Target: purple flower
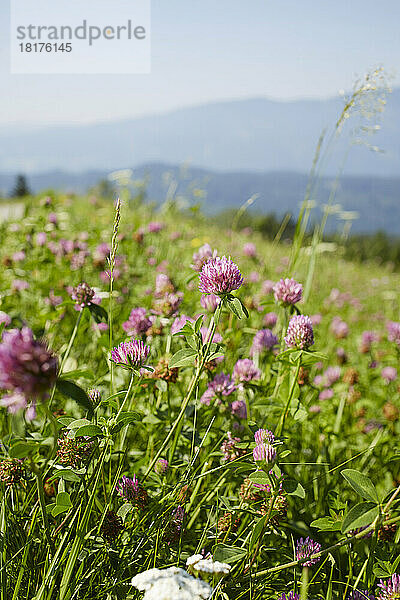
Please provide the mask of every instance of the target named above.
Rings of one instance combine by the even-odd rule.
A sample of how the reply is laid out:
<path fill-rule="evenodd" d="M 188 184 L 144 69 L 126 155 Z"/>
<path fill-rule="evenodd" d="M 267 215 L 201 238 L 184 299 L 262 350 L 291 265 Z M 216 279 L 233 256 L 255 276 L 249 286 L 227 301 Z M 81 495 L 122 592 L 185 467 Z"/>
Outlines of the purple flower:
<path fill-rule="evenodd" d="M 157 300 L 153 304 L 153 312 L 158 315 L 162 315 L 166 317 L 174 316 L 183 300 L 183 292 L 178 292 L 176 293 L 167 293 L 161 298 Z"/>
<path fill-rule="evenodd" d="M 208 340 L 207 338 L 209 331 L 208 327 L 201 327 L 200 329 L 200 333 L 202 337 L 203 344 L 205 344 Z M 222 342 L 222 335 L 217 332 L 215 332 L 213 337 L 212 342 L 218 344 Z"/>
<path fill-rule="evenodd" d="M 247 418 L 247 409 L 246 402 L 242 400 L 236 400 L 231 403 L 230 407 L 231 411 L 231 414 L 239 419 L 243 420 Z"/>
<path fill-rule="evenodd" d="M 229 375 L 222 373 L 218 373 L 214 378 L 209 384 L 207 390 L 203 394 L 200 400 L 203 403 L 209 405 L 214 399 L 220 400 L 220 397 L 224 397 L 228 396 L 236 390 L 236 387 L 233 381 Z"/>
<path fill-rule="evenodd" d="M 376 419 L 372 419 L 368 421 L 363 430 L 363 432 L 367 434 L 375 430 L 383 429 L 383 425 L 377 420 Z"/>
<path fill-rule="evenodd" d="M 162 298 L 166 294 L 175 291 L 175 288 L 169 276 L 164 273 L 160 273 L 156 275 L 155 292 L 155 297 Z"/>
<path fill-rule="evenodd" d="M 278 338 L 274 335 L 270 329 L 262 329 L 257 332 L 254 337 L 250 351 L 250 356 L 253 356 L 257 354 L 260 354 L 264 351 L 268 351 L 273 349 L 278 343 Z"/>
<path fill-rule="evenodd" d="M 116 489 L 117 493 L 125 500 L 131 503 L 138 508 L 143 508 L 146 503 L 148 498 L 147 493 L 138 481 L 137 477 L 134 475 L 132 479 L 124 475 L 118 482 Z"/>
<path fill-rule="evenodd" d="M 249 276 L 249 281 L 252 283 L 256 283 L 260 280 L 260 276 L 258 272 L 256 271 L 251 271 L 250 275 Z"/>
<path fill-rule="evenodd" d="M 319 325 L 322 321 L 322 315 L 320 314 L 315 314 L 310 317 L 313 326 Z"/>
<path fill-rule="evenodd" d="M 148 232 L 151 233 L 157 233 L 161 231 L 164 227 L 164 224 L 160 222 L 156 221 L 153 221 L 148 224 Z"/>
<path fill-rule="evenodd" d="M 3 398 L 1 404 L 8 407 L 10 412 L 14 412 L 27 405 L 29 401 L 44 400 L 48 395 L 49 391 L 56 381 L 58 364 L 57 357 L 50 352 L 44 343 L 34 340 L 32 330 L 24 326 L 21 330 L 13 330 L 4 332 L 2 341 L 0 345 L 0 388 L 8 391 L 12 394 Z"/>
<path fill-rule="evenodd" d="M 6 313 L 2 311 L 0 311 L 0 326 L 3 322 L 6 328 L 8 326 L 11 324 L 11 317 Z"/>
<path fill-rule="evenodd" d="M 199 276 L 199 291 L 206 294 L 224 295 L 240 288 L 243 283 L 243 278 L 237 265 L 229 258 L 223 256 L 222 258 L 218 257 L 209 260 L 204 265 Z"/>
<path fill-rule="evenodd" d="M 266 313 L 264 317 L 263 322 L 266 327 L 271 329 L 276 325 L 277 321 L 277 314 L 274 312 L 268 312 L 270 313 Z"/>
<path fill-rule="evenodd" d="M 145 334 L 152 324 L 151 318 L 147 317 L 147 312 L 145 308 L 140 307 L 132 309 L 129 317 L 127 321 L 122 324 L 122 327 L 126 333 L 130 336 L 139 336 Z"/>
<path fill-rule="evenodd" d="M 191 266 L 192 269 L 198 272 L 202 270 L 203 265 L 211 258 L 216 258 L 217 254 L 217 250 L 212 250 L 210 245 L 207 243 L 200 247 L 197 253 L 194 253 L 192 258 L 193 262 Z"/>
<path fill-rule="evenodd" d="M 171 335 L 173 335 L 177 333 L 183 328 L 187 321 L 192 322 L 193 322 L 193 318 L 186 316 L 188 315 L 181 315 L 175 319 L 171 326 Z"/>
<path fill-rule="evenodd" d="M 29 288 L 30 286 L 28 282 L 24 280 L 19 280 L 17 279 L 13 281 L 11 286 L 13 291 L 15 291 L 20 292 Z"/>
<path fill-rule="evenodd" d="M 24 251 L 22 250 L 20 251 L 18 251 L 13 254 L 12 259 L 15 262 L 19 262 L 25 260 L 25 258 L 26 256 Z"/>
<path fill-rule="evenodd" d="M 273 433 L 271 431 L 264 429 L 258 429 L 254 434 L 254 438 L 257 445 L 265 443 L 271 444 L 275 441 L 275 437 Z"/>
<path fill-rule="evenodd" d="M 270 280 L 265 280 L 262 284 L 262 286 L 261 291 L 263 295 L 267 295 L 273 292 L 274 286 L 275 285 L 274 281 Z"/>
<path fill-rule="evenodd" d="M 305 539 L 301 538 L 297 540 L 296 549 L 296 560 L 302 560 L 308 558 L 317 553 L 321 551 L 321 545 L 313 540 L 309 536 Z M 319 562 L 320 558 L 314 558 L 301 563 L 305 566 L 311 566 Z"/>
<path fill-rule="evenodd" d="M 96 388 L 90 388 L 87 393 L 89 398 L 94 406 L 96 406 L 100 403 L 101 399 L 101 391 Z"/>
<path fill-rule="evenodd" d="M 379 341 L 379 336 L 373 331 L 363 331 L 361 341 L 360 351 L 363 353 L 366 353 L 370 351 L 371 345 L 375 342 Z"/>
<path fill-rule="evenodd" d="M 46 244 L 47 238 L 47 234 L 44 232 L 38 232 L 35 237 L 36 245 L 39 246 L 43 246 Z"/>
<path fill-rule="evenodd" d="M 294 592 L 295 591 L 291 591 L 287 593 L 289 594 L 283 593 L 281 594 L 277 600 L 300 600 L 300 598 L 299 594 Z"/>
<path fill-rule="evenodd" d="M 50 214 L 49 212 L 48 219 L 49 223 L 55 224 L 55 226 L 58 222 L 58 218 L 56 214 L 57 213 L 52 212 Z"/>
<path fill-rule="evenodd" d="M 243 252 L 245 256 L 253 258 L 256 257 L 257 253 L 256 245 L 250 242 L 248 243 L 246 243 L 243 247 Z"/>
<path fill-rule="evenodd" d="M 382 580 L 382 578 L 378 584 L 379 592 L 378 600 L 397 600 L 400 596 L 400 574 L 393 574 L 390 578 L 386 580 Z"/>
<path fill-rule="evenodd" d="M 185 518 L 185 510 L 183 506 L 179 505 L 172 510 L 168 523 L 167 523 L 164 534 L 166 541 L 170 544 L 177 541 L 180 537 L 184 522 Z"/>
<path fill-rule="evenodd" d="M 400 348 L 400 323 L 391 321 L 387 323 L 388 340 L 392 342 L 395 342 Z"/>
<path fill-rule="evenodd" d="M 169 462 L 165 459 L 162 458 L 158 459 L 154 467 L 154 471 L 159 475 L 163 475 L 167 473 L 169 466 Z"/>
<path fill-rule="evenodd" d="M 224 440 L 222 444 L 220 449 L 223 454 L 223 461 L 228 462 L 233 461 L 241 456 L 246 452 L 242 449 L 236 448 L 236 444 L 240 443 L 240 438 L 236 437 L 232 437 L 231 431 L 227 431 L 227 440 Z"/>
<path fill-rule="evenodd" d="M 236 384 L 248 382 L 254 380 L 258 380 L 261 376 L 261 372 L 254 364 L 252 360 L 248 359 L 241 359 L 236 362 L 233 371 L 233 378 Z"/>
<path fill-rule="evenodd" d="M 92 324 L 92 329 L 95 331 L 103 332 L 108 331 L 109 327 L 107 323 L 103 322 L 95 323 L 94 321 Z"/>
<path fill-rule="evenodd" d="M 104 242 L 97 246 L 93 252 L 93 259 L 96 265 L 104 264 L 111 251 L 109 244 L 108 244 Z"/>
<path fill-rule="evenodd" d="M 99 304 L 101 300 L 95 296 L 95 292 L 85 281 L 76 286 L 73 290 L 71 294 L 71 298 L 76 301 L 79 310 L 85 308 L 83 307 L 88 307 L 92 304 Z"/>
<path fill-rule="evenodd" d="M 216 308 L 220 302 L 220 298 L 214 294 L 211 294 L 207 295 L 202 295 L 200 302 L 202 307 L 209 312 L 214 312 Z"/>
<path fill-rule="evenodd" d="M 336 316 L 337 317 L 334 317 L 331 323 L 330 329 L 337 339 L 342 339 L 347 337 L 349 333 L 349 328 L 346 322 L 343 321 L 340 317 Z"/>
<path fill-rule="evenodd" d="M 326 369 L 326 370 L 323 377 L 324 377 L 324 386 L 329 387 L 335 383 L 340 379 L 341 372 L 340 367 L 335 366 L 331 366 Z"/>
<path fill-rule="evenodd" d="M 333 390 L 330 388 L 326 388 L 319 393 L 319 400 L 322 401 L 327 400 L 332 398 L 334 394 Z"/>
<path fill-rule="evenodd" d="M 51 306 L 55 307 L 60 305 L 63 301 L 63 300 L 62 296 L 57 296 L 54 294 L 54 290 L 50 290 L 49 295 L 49 297 L 45 299 L 45 303 L 50 305 Z"/>
<path fill-rule="evenodd" d="M 314 344 L 313 330 L 311 321 L 309 317 L 304 315 L 294 315 L 290 320 L 284 340 L 288 348 L 293 348 L 306 349 Z"/>
<path fill-rule="evenodd" d="M 295 280 L 291 278 L 286 278 L 279 281 L 273 286 L 274 295 L 276 302 L 280 303 L 286 306 L 294 305 L 301 300 L 302 296 L 303 289 L 302 285 Z"/>
<path fill-rule="evenodd" d="M 382 369 L 381 374 L 382 378 L 388 383 L 395 380 L 397 377 L 397 372 L 396 368 L 389 366 L 387 366 Z"/>
<path fill-rule="evenodd" d="M 253 458 L 256 463 L 261 463 L 265 466 L 271 465 L 275 462 L 277 454 L 275 448 L 270 444 L 266 443 L 262 443 L 255 446 L 253 450 Z"/>
<path fill-rule="evenodd" d="M 146 345 L 140 340 L 133 340 L 121 343 L 111 351 L 110 359 L 116 364 L 121 365 L 125 365 L 130 368 L 135 368 L 143 365 L 150 353 L 150 347 Z"/>
<path fill-rule="evenodd" d="M 355 588 L 349 595 L 347 599 L 348 600 L 375 600 L 375 596 L 371 594 L 366 591 L 356 590 Z"/>

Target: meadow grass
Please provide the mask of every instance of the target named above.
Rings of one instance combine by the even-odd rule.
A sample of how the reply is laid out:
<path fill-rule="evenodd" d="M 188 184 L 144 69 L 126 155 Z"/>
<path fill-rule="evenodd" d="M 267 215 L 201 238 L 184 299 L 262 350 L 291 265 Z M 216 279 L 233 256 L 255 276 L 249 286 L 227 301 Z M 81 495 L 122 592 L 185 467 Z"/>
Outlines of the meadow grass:
<path fill-rule="evenodd" d="M 342 259 L 340 246 L 324 245 L 317 236 L 308 248 L 300 227 L 292 247 L 282 241 L 271 244 L 249 230 L 240 231 L 240 214 L 231 230 L 222 231 L 202 215 L 177 210 L 172 202 L 159 211 L 127 197 L 116 211 L 109 199 L 53 195 L 27 199 L 24 219 L 2 223 L 0 313 L 4 329 L 0 352 L 0 383 L 4 391 L 1 412 L 0 599 L 50 600 L 142 598 L 142 594 L 130 580 L 148 569 L 182 568 L 211 586 L 213 593 L 192 587 L 191 592 L 177 591 L 178 574 L 173 573 L 164 581 L 158 571 L 153 574 L 144 598 L 286 599 L 309 598 L 399 598 L 396 578 L 391 588 L 382 588 L 399 569 L 398 491 L 400 482 L 398 361 L 400 348 L 399 275 L 376 263 L 359 265 Z M 240 285 L 236 271 L 205 275 L 199 248 L 207 256 L 206 244 L 220 256 L 231 257 L 245 279 Z M 273 284 L 286 276 L 301 283 L 305 297 L 282 302 L 274 297 Z M 293 346 L 286 343 L 288 325 L 301 314 L 311 316 L 314 344 L 295 329 Z M 202 299 L 198 280 L 209 290 L 223 282 L 218 301 Z M 20 342 L 11 333 L 28 327 L 38 342 Z M 54 381 L 49 374 L 45 343 L 58 361 Z M 127 340 L 131 342 L 112 362 L 109 352 Z M 187 558 L 203 555 L 186 567 Z M 278 338 L 271 349 L 264 340 Z"/>

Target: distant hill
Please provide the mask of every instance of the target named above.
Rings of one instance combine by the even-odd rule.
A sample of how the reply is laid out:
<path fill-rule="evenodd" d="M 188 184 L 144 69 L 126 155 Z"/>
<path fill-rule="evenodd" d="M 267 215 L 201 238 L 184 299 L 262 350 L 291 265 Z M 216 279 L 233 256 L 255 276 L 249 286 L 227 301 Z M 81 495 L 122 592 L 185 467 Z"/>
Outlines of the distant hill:
<path fill-rule="evenodd" d="M 343 99 L 339 98 L 324 100 L 275 101 L 263 98 L 221 102 L 177 110 L 169 113 L 121 121 L 112 121 L 86 125 L 56 126 L 23 131 L 19 128 L 2 128 L 0 132 L 0 171 L 37 173 L 57 170 L 81 172 L 91 170 L 110 170 L 150 163 L 165 163 L 180 164 L 187 162 L 202 168 L 220 171 L 282 171 L 309 172 L 319 136 L 325 128 L 332 129 L 343 107 Z M 369 151 L 365 146 L 353 146 L 345 166 L 345 174 L 392 176 L 400 176 L 400 90 L 396 89 L 388 98 L 381 130 L 370 140 L 385 150 L 383 154 Z M 327 164 L 324 174 L 333 175 L 341 164 L 349 142 L 348 136 L 345 131 Z M 348 131 L 356 125 L 349 118 Z"/>
<path fill-rule="evenodd" d="M 238 172 L 220 172 L 196 168 L 186 168 L 165 164 L 149 164 L 134 168 L 133 179 L 147 180 L 147 195 L 149 200 L 161 203 L 165 201 L 167 190 L 167 178 L 177 181 L 176 198 L 199 203 L 195 190 L 205 190 L 205 196 L 200 202 L 205 212 L 212 214 L 227 208 L 238 207 L 255 194 L 259 194 L 252 209 L 264 213 L 273 212 L 280 216 L 286 212 L 297 213 L 305 193 L 307 182 L 307 175 L 291 172 L 271 172 L 263 173 L 242 171 Z M 343 210 L 359 212 L 359 218 L 352 224 L 352 231 L 363 232 L 371 232 L 381 229 L 391 234 L 400 235 L 400 177 L 352 176 L 342 176 L 334 202 L 342 205 Z M 72 192 L 83 192 L 107 176 L 107 172 L 99 170 L 80 173 L 72 173 L 56 171 L 29 176 L 29 184 L 36 192 L 48 188 Z M 314 198 L 321 207 L 327 201 L 334 182 L 333 177 L 322 177 Z M 10 190 L 13 186 L 15 174 L 0 174 L 0 190 Z M 333 216 L 329 222 L 331 230 L 338 225 Z M 315 218 L 320 217 L 320 212 L 316 211 Z"/>

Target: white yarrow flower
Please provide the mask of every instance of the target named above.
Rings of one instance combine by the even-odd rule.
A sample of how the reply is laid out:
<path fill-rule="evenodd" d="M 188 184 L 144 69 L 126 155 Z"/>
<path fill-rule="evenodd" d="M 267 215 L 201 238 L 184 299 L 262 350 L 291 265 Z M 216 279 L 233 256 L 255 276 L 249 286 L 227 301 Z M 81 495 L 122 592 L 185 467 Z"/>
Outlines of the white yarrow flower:
<path fill-rule="evenodd" d="M 231 568 L 229 564 L 218 561 L 214 561 L 212 557 L 203 558 L 203 556 L 199 554 L 191 556 L 187 559 L 186 564 L 190 572 L 191 571 L 196 571 L 197 573 L 210 574 L 218 574 L 223 575 L 228 574 Z"/>
<path fill-rule="evenodd" d="M 136 575 L 130 583 L 139 590 L 145 592 L 143 600 L 207 600 L 212 592 L 212 588 L 205 582 L 193 577 L 181 568 L 173 567 L 161 570 L 154 568 Z"/>
<path fill-rule="evenodd" d="M 189 567 L 195 564 L 204 558 L 202 554 L 196 554 L 189 557 L 186 562 L 186 566 Z"/>

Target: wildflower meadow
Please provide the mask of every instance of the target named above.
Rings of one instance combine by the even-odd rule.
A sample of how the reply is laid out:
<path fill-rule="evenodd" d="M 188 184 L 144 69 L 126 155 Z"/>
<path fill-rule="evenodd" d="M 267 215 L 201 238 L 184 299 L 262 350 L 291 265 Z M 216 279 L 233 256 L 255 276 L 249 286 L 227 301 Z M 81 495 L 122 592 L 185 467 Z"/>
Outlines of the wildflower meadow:
<path fill-rule="evenodd" d="M 0 600 L 305 600 L 391 600 L 400 599 L 400 463 L 399 436 L 400 383 L 399 374 L 400 338 L 399 276 L 389 265 L 344 261 L 339 242 L 330 253 L 318 239 L 306 240 L 306 207 L 300 215 L 292 244 L 285 243 L 283 229 L 272 243 L 240 225 L 240 213 L 230 229 L 222 229 L 200 214 L 168 202 L 159 210 L 122 189 L 121 200 L 50 193 L 24 199 L 24 216 L 1 222 L 0 353 L 0 494 Z"/>

